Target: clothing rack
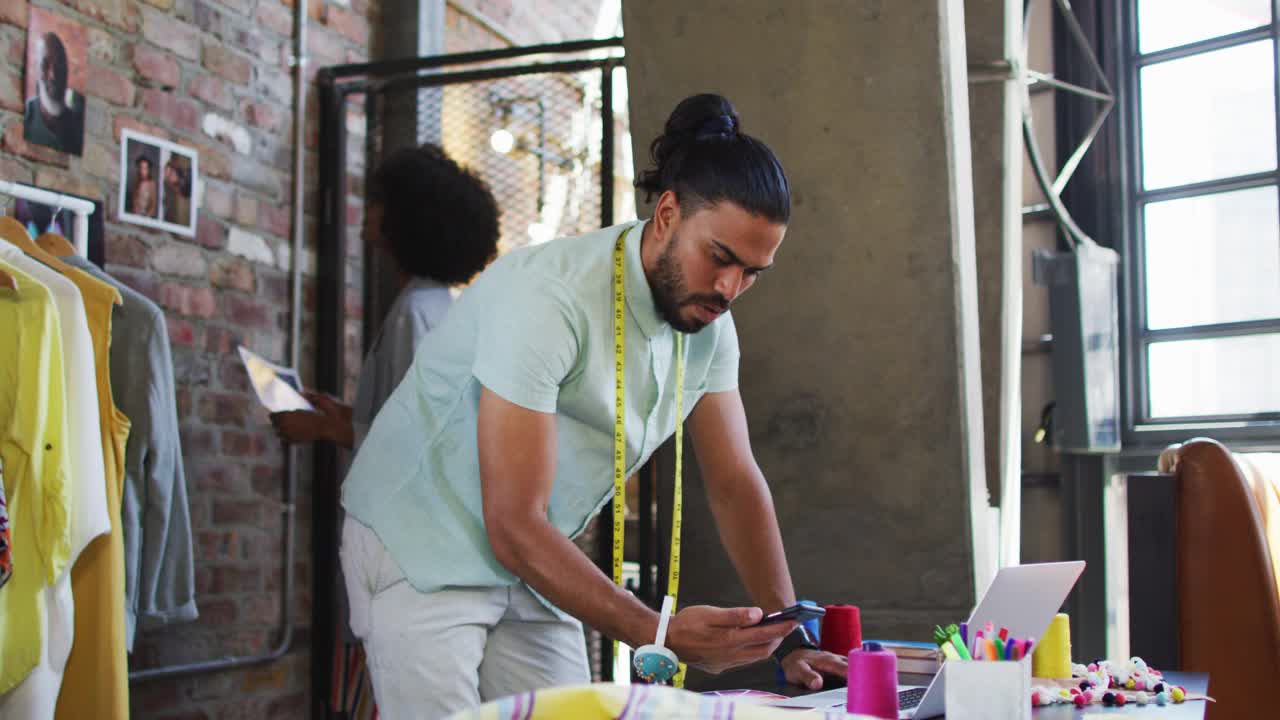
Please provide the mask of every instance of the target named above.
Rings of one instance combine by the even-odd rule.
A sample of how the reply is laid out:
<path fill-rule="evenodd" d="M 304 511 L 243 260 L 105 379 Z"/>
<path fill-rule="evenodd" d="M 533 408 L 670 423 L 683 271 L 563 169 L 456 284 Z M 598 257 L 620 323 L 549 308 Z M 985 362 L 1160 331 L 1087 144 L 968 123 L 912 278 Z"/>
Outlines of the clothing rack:
<path fill-rule="evenodd" d="M 0 180 L 0 193 L 54 207 L 58 209 L 72 211 L 77 217 L 72 242 L 78 255 L 88 257 L 88 218 L 95 210 L 94 203 L 83 198 L 57 193 L 30 186 L 8 181 Z"/>

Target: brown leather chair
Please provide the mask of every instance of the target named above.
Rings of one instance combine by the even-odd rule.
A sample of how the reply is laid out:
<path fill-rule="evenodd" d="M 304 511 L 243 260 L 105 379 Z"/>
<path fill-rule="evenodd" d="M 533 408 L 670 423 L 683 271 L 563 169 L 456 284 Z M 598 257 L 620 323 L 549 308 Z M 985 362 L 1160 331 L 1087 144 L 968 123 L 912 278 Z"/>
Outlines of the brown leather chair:
<path fill-rule="evenodd" d="M 1265 477 L 1248 455 L 1235 456 L 1219 442 L 1197 438 L 1165 451 L 1160 458 L 1160 470 L 1176 475 L 1176 519 L 1177 595 L 1180 669 L 1210 673 L 1209 694 L 1218 701 L 1209 705 L 1207 716 L 1210 720 L 1277 717 L 1276 693 L 1280 685 L 1280 476 Z M 1259 458 L 1260 462 L 1274 462 L 1274 458 Z"/>

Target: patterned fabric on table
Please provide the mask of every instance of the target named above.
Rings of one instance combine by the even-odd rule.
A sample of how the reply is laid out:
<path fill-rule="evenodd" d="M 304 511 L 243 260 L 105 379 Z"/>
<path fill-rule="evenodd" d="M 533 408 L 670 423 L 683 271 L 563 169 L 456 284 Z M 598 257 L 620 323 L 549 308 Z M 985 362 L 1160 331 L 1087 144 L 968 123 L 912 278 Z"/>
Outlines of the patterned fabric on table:
<path fill-rule="evenodd" d="M 12 561 L 10 551 L 10 531 L 7 507 L 5 500 L 3 481 L 3 466 L 0 462 L 0 588 L 4 585 L 12 574 Z"/>
<path fill-rule="evenodd" d="M 798 711 L 754 704 L 749 697 L 701 694 L 663 686 L 647 685 L 624 686 L 602 683 L 584 686 L 553 688 L 519 695 L 487 703 L 478 708 L 453 715 L 450 720 L 549 720 L 565 718 L 581 720 L 796 720 Z M 804 712 L 802 717 L 845 720 L 867 717 L 847 714 L 841 710 L 815 711 Z"/>

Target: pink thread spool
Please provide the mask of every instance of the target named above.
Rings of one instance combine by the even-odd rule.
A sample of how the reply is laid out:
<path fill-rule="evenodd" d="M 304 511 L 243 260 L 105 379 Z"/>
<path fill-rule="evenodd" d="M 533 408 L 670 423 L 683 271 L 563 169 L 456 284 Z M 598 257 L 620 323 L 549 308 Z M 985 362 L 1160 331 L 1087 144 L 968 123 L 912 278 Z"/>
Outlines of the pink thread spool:
<path fill-rule="evenodd" d="M 846 699 L 846 708 L 849 713 L 866 715 L 887 720 L 897 720 L 899 713 L 897 686 L 897 659 L 895 654 L 882 648 L 878 643 L 868 642 L 860 649 L 855 649 L 848 654 L 848 679 Z"/>
<path fill-rule="evenodd" d="M 845 656 L 862 645 L 862 636 L 859 607 L 850 605 L 829 605 L 825 607 L 826 613 L 821 621 L 820 646 L 822 650 L 838 655 Z"/>

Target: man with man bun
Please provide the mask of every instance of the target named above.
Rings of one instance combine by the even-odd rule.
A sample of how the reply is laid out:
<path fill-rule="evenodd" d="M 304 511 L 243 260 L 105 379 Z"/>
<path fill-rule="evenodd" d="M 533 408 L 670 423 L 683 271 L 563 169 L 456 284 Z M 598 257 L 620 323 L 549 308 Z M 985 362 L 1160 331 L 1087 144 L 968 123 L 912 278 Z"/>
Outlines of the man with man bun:
<path fill-rule="evenodd" d="M 432 339 L 438 351 L 420 354 L 374 422 L 343 484 L 344 523 L 341 555 L 352 607 L 352 628 L 365 644 L 380 713 L 389 718 L 441 716 L 496 698 L 546 687 L 589 682 L 582 622 L 634 647 L 654 642 L 659 616 L 608 577 L 572 542 L 614 493 L 615 351 L 625 355 L 625 475 L 632 475 L 684 420 L 693 443 L 721 539 L 755 607 L 684 606 L 671 619 L 665 644 L 683 661 L 713 672 L 776 656 L 790 681 L 817 689 L 823 672 L 844 675 L 845 659 L 814 649 L 793 621 L 756 626 L 764 614 L 792 605 L 796 600 L 767 483 L 752 454 L 738 382 L 739 347 L 730 305 L 772 265 L 789 221 L 790 193 L 783 167 L 765 144 L 741 130 L 737 113 L 726 98 L 704 93 L 680 102 L 651 148 L 653 166 L 635 184 L 657 202 L 651 218 L 512 252 L 492 264 L 461 296 Z M 615 289 L 625 298 L 621 342 L 615 336 Z"/>

